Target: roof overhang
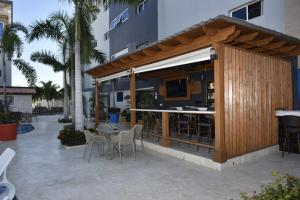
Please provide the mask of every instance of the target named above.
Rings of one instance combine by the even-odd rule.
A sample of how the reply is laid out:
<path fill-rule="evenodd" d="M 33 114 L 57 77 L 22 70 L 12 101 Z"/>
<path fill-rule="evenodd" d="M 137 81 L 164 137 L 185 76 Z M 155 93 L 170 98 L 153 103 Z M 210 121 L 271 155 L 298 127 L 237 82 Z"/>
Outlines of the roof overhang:
<path fill-rule="evenodd" d="M 7 87 L 6 89 L 6 93 L 9 95 L 31 95 L 36 94 L 36 92 L 35 88 L 27 87 Z M 2 87 L 0 87 L 0 95 L 3 95 L 4 91 L 4 88 Z"/>
<path fill-rule="evenodd" d="M 98 66 L 86 71 L 90 75 L 94 78 L 99 78 L 130 70 L 136 68 L 147 65 L 194 51 L 208 47 L 216 43 L 221 43 L 256 52 L 261 54 L 283 58 L 286 58 L 300 54 L 300 40 L 266 28 L 249 23 L 245 21 L 236 19 L 226 16 L 219 16 L 196 25 L 181 32 L 175 35 L 154 43 L 142 49 L 139 49 L 116 59 Z"/>

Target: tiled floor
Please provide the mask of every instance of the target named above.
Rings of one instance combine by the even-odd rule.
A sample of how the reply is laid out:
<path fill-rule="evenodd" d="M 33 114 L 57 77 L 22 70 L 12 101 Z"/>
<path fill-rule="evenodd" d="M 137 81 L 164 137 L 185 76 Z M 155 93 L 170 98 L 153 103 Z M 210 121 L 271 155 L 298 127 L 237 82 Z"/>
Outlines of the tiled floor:
<path fill-rule="evenodd" d="M 18 198 L 22 200 L 72 200 L 90 200 L 97 199 L 108 200 L 113 199 L 148 200 L 153 199 L 157 200 L 208 199 L 239 199 L 239 193 L 257 190 L 259 186 L 272 180 L 271 174 L 273 170 L 292 174 L 300 178 L 300 155 L 289 154 L 282 160 L 280 153 L 271 155 L 260 161 L 246 164 L 220 172 L 215 171 L 152 152 L 138 152 L 136 161 L 131 157 L 126 158 L 122 165 L 117 158 L 111 161 L 97 155 L 92 158 L 92 162 L 88 163 L 82 159 L 83 148 L 76 148 L 67 150 L 61 148 L 57 139 L 57 133 L 61 126 L 56 123 L 58 116 L 45 116 L 40 118 L 40 122 L 34 122 L 35 130 L 31 133 L 20 135 L 17 141 L 0 143 L 1 152 L 8 146 L 16 150 L 17 154 L 9 168 L 8 178 L 16 185 Z"/>

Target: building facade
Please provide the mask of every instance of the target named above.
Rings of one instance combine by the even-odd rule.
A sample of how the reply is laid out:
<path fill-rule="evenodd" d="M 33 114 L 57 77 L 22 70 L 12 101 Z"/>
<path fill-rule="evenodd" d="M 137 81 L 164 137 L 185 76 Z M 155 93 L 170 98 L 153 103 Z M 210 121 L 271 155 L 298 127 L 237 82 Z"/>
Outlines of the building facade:
<path fill-rule="evenodd" d="M 300 0 L 235 0 L 231 1 L 217 0 L 204 1 L 192 0 L 165 0 L 161 1 L 157 0 L 144 0 L 137 6 L 130 6 L 125 4 L 119 5 L 111 5 L 107 13 L 109 17 L 103 23 L 105 24 L 103 29 L 107 30 L 107 26 L 109 26 L 108 32 L 102 33 L 101 38 L 108 37 L 109 45 L 109 58 L 114 59 L 124 54 L 128 53 L 153 42 L 166 38 L 198 23 L 220 15 L 225 15 L 241 19 L 257 25 L 299 38 L 300 38 Z M 300 78 L 298 77 L 300 66 L 300 59 L 293 58 L 293 83 L 294 107 L 299 108 L 300 106 L 299 88 L 298 87 Z M 127 78 L 120 78 L 115 82 L 117 90 L 114 93 L 109 95 L 110 99 L 113 94 L 114 100 L 118 92 L 123 91 L 125 95 L 129 92 L 124 85 L 130 86 Z M 140 88 L 147 88 L 147 85 L 140 84 Z M 105 87 L 110 91 L 113 87 Z M 88 67 L 94 67 L 97 65 L 92 65 Z M 100 23 L 96 25 L 102 27 Z M 100 32 L 96 32 L 97 37 Z"/>
<path fill-rule="evenodd" d="M 6 25 L 12 22 L 12 17 L 13 5 L 12 1 L 2 0 L 0 0 L 0 41 L 1 41 L 3 36 L 4 30 L 5 25 Z M 11 62 L 9 62 L 6 58 L 6 84 L 7 86 L 11 86 L 12 82 L 12 74 L 11 76 L 12 71 L 11 66 L 12 66 Z M 0 67 L 0 86 L 3 86 L 4 82 L 4 75 L 5 69 L 4 71 L 2 59 L 3 55 L 1 51 L 0 53 L 1 58 Z M 1 43 L 0 45 L 0 51 L 1 49 Z"/>

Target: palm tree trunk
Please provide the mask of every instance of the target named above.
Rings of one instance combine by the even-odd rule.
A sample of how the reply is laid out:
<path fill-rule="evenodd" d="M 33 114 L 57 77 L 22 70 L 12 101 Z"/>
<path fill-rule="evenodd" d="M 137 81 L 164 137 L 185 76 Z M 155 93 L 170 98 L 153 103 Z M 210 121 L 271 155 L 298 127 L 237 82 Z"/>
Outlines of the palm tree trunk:
<path fill-rule="evenodd" d="M 83 118 L 83 113 L 82 94 L 82 83 L 81 68 L 80 49 L 80 42 L 81 41 L 77 40 L 75 42 L 75 49 L 74 47 L 75 55 L 75 129 L 81 131 L 83 131 L 84 127 Z"/>
<path fill-rule="evenodd" d="M 63 76 L 64 92 L 64 109 L 63 107 L 64 113 L 64 118 L 66 121 L 69 117 L 69 113 L 68 100 L 68 94 L 67 79 L 66 70 L 63 71 Z"/>
<path fill-rule="evenodd" d="M 73 68 L 73 59 L 71 59 L 71 61 L 72 65 L 71 63 L 72 69 L 70 71 L 70 77 L 71 93 L 71 102 L 72 102 L 71 106 L 72 122 L 73 126 L 75 126 L 75 72 Z"/>
<path fill-rule="evenodd" d="M 7 114 L 8 112 L 7 98 L 6 83 L 6 66 L 5 55 L 6 54 L 2 53 L 3 70 L 3 94 L 4 100 L 3 104 L 4 108 L 4 113 Z"/>

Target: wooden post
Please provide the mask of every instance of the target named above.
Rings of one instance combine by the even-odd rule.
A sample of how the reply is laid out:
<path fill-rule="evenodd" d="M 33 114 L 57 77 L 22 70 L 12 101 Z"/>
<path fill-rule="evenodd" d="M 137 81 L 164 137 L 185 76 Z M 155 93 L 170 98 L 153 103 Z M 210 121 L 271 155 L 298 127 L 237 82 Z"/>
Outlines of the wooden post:
<path fill-rule="evenodd" d="M 99 85 L 98 80 L 95 80 L 95 127 L 96 125 L 95 129 L 96 128 L 99 126 L 100 120 L 100 114 L 99 99 Z"/>
<path fill-rule="evenodd" d="M 130 79 L 130 93 L 131 105 L 131 109 L 136 109 L 136 75 L 133 73 L 132 72 Z M 131 111 L 131 127 L 133 127 L 136 123 L 137 119 L 136 118 L 136 111 Z"/>
<path fill-rule="evenodd" d="M 169 138 L 170 134 L 169 129 L 169 113 L 165 112 L 162 112 L 162 136 L 161 145 L 165 147 L 169 147 L 170 146 L 170 142 Z"/>
<path fill-rule="evenodd" d="M 215 162 L 222 163 L 226 162 L 227 159 L 225 141 L 225 121 L 224 100 L 224 46 L 218 43 L 217 42 L 214 46 L 215 49 L 217 54 L 217 58 L 214 62 L 214 76 L 215 98 L 215 148 L 213 154 L 213 159 Z"/>

